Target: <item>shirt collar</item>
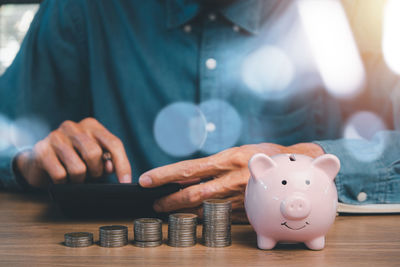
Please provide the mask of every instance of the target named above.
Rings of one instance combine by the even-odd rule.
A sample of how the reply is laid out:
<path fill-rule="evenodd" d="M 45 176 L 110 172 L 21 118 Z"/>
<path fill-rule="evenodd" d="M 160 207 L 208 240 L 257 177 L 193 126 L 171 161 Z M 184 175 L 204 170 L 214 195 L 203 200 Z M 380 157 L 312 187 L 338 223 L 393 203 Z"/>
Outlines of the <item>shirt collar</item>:
<path fill-rule="evenodd" d="M 175 28 L 181 26 L 186 23 L 193 18 L 199 13 L 200 9 L 200 4 L 195 0 L 166 0 L 167 8 L 167 28 Z"/>
<path fill-rule="evenodd" d="M 271 10 L 275 7 L 277 0 L 238 0 L 233 3 L 221 9 L 220 11 L 223 16 L 230 21 L 245 30 L 253 34 L 257 34 L 260 28 Z M 167 0 L 167 28 L 173 28 L 178 27 L 183 25 L 195 17 L 202 10 L 198 0 Z"/>

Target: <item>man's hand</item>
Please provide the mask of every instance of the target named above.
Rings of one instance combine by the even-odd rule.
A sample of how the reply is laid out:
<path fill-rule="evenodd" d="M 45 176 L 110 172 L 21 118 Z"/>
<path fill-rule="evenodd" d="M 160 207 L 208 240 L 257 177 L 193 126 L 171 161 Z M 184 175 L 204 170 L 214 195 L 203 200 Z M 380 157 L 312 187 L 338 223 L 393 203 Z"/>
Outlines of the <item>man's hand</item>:
<path fill-rule="evenodd" d="M 131 175 L 131 168 L 122 142 L 95 119 L 91 118 L 86 118 L 78 123 L 67 121 L 63 122 L 60 127 L 49 134 L 45 139 L 38 142 L 32 150 L 24 152 L 17 156 L 16 161 L 16 166 L 18 170 L 30 185 L 36 187 L 42 187 L 48 184 L 50 178 L 54 184 L 66 183 L 68 179 L 72 183 L 83 183 L 88 174 L 92 177 L 99 177 L 104 173 L 116 172 L 118 179 L 121 183 L 130 183 L 132 178 Z M 103 153 L 110 152 L 112 161 L 103 162 Z"/>
<path fill-rule="evenodd" d="M 309 143 L 299 144 L 288 147 L 267 143 L 255 145 L 246 145 L 229 149 L 208 157 L 197 159 L 184 161 L 154 169 L 142 174 L 139 180 L 140 184 L 145 187 L 156 187 L 168 183 L 176 182 L 187 185 L 192 184 L 184 189 L 158 200 L 154 204 L 154 209 L 158 212 L 185 211 L 196 213 L 201 217 L 203 212 L 201 207 L 203 200 L 214 198 L 222 198 L 232 200 L 232 220 L 235 222 L 247 222 L 247 219 L 244 208 L 244 193 L 250 174 L 248 168 L 248 161 L 255 153 L 264 153 L 271 156 L 276 154 L 287 153 L 304 154 L 314 157 L 324 154 L 322 148 L 315 144 Z M 210 180 L 203 183 L 195 184 L 203 180 Z"/>

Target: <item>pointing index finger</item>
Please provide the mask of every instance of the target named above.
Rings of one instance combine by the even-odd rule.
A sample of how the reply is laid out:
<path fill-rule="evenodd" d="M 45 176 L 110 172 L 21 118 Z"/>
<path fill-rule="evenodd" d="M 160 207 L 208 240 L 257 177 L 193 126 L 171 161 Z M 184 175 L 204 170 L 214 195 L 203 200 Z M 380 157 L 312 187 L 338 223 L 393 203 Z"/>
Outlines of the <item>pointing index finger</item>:
<path fill-rule="evenodd" d="M 101 131 L 97 131 L 93 133 L 95 137 L 99 142 L 111 155 L 113 165 L 112 166 L 115 171 L 119 181 L 122 183 L 131 183 L 132 177 L 132 173 L 130 164 L 128 159 L 123 145 L 121 141 L 115 136 L 106 130 Z"/>

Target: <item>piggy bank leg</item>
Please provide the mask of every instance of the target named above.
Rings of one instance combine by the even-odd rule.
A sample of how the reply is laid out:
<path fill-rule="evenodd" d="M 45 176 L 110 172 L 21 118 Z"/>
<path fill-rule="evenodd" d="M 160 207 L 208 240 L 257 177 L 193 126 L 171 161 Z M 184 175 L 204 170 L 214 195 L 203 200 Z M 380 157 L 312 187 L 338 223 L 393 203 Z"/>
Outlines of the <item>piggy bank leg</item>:
<path fill-rule="evenodd" d="M 275 240 L 268 237 L 263 236 L 259 235 L 257 235 L 257 244 L 259 249 L 267 250 L 270 249 L 274 248 L 277 242 Z"/>
<path fill-rule="evenodd" d="M 325 242 L 325 237 L 323 236 L 319 237 L 318 237 L 309 241 L 305 242 L 305 244 L 309 249 L 314 250 L 320 250 L 324 248 Z"/>

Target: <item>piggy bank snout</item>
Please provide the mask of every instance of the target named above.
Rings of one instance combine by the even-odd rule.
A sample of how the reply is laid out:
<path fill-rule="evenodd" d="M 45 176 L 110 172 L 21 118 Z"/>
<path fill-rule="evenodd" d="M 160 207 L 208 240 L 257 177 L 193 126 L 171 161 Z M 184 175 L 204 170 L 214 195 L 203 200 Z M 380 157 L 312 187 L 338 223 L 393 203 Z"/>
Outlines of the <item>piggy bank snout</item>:
<path fill-rule="evenodd" d="M 302 196 L 290 196 L 285 199 L 285 200 L 281 202 L 281 206 L 280 209 L 282 214 L 286 219 L 293 220 L 300 220 L 305 218 L 310 214 L 311 210 L 311 206 L 310 202 L 306 197 Z"/>

